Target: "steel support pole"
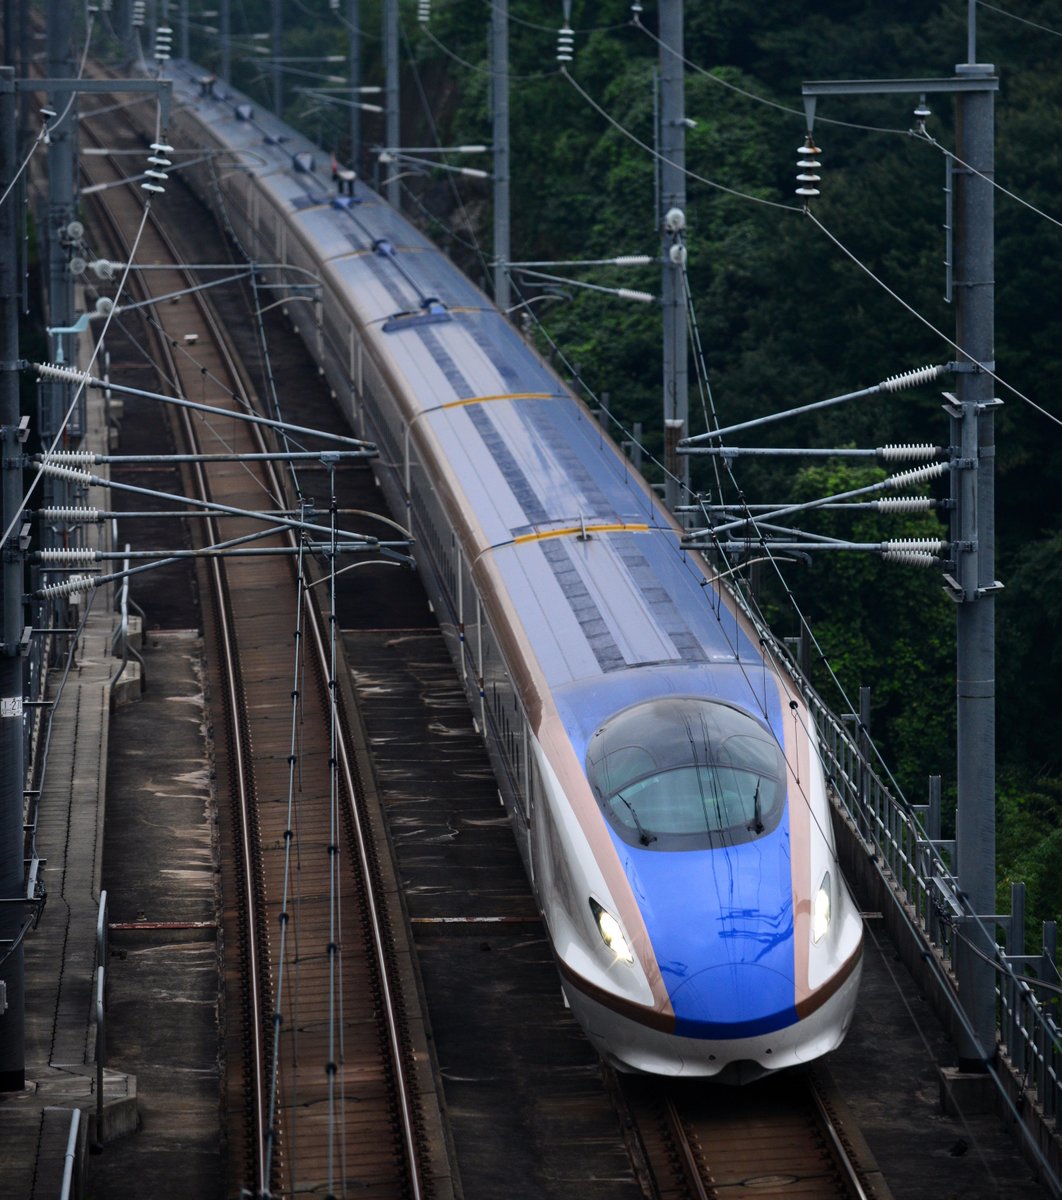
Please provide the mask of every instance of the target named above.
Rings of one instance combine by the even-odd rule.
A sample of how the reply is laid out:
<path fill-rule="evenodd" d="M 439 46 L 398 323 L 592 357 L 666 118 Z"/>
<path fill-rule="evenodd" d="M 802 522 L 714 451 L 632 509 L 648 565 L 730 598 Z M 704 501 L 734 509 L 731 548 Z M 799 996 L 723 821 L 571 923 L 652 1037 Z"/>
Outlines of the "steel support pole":
<path fill-rule="evenodd" d="M 219 9 L 220 48 L 221 54 L 219 75 L 225 83 L 231 84 L 231 0 L 220 0 Z"/>
<path fill-rule="evenodd" d="M 0 648 L 0 900 L 11 902 L 25 895 L 24 826 L 23 659 L 18 652 L 23 628 L 23 579 L 17 525 L 2 554 L 2 622 L 3 644 Z M 18 223 L 15 203 L 0 205 L 0 456 L 0 517 L 4 530 L 13 522 L 22 500 L 21 448 L 17 434 L 19 422 L 18 353 L 19 282 L 16 274 Z M 28 913 L 15 902 L 0 905 L 0 976 L 6 995 L 6 1011 L 0 1011 L 0 1091 L 22 1091 L 25 1081 L 24 1021 L 25 1017 L 24 959 L 22 945 L 11 948 Z M 16 171 L 14 68 L 4 67 L 0 69 L 0 188 L 6 187 Z"/>
<path fill-rule="evenodd" d="M 69 87 L 58 87 L 49 92 L 49 104 L 58 116 L 52 124 L 48 149 L 47 217 L 44 241 L 47 249 L 48 279 L 47 313 L 49 327 L 68 328 L 74 324 L 75 289 L 69 268 L 68 235 L 75 216 L 76 158 L 78 95 Z M 48 73 L 52 80 L 69 80 L 73 78 L 72 43 L 72 6 L 70 0 L 50 0 L 48 7 L 47 37 Z M 70 383 L 46 380 L 41 386 L 38 427 L 42 442 L 49 446 L 60 430 L 73 394 Z M 45 479 L 42 483 L 42 503 L 50 507 L 64 507 L 69 489 L 65 481 Z M 56 334 L 50 350 L 57 360 L 73 364 L 76 356 L 76 335 Z M 41 547 L 48 548 L 58 545 L 58 536 L 50 527 L 41 526 Z"/>
<path fill-rule="evenodd" d="M 968 457 L 960 476 L 961 526 L 956 568 L 961 592 L 957 612 L 957 804 L 956 849 L 959 885 L 976 914 L 996 912 L 995 787 L 995 684 L 994 411 L 993 380 L 981 370 L 958 375 L 957 394 Z M 994 90 L 987 88 L 957 96 L 957 157 L 975 170 L 955 166 L 956 262 L 956 342 L 975 364 L 994 364 L 994 191 L 990 181 L 994 171 Z M 961 1066 L 980 1067 L 994 1054 L 996 1033 L 992 930 L 969 925 L 971 945 L 964 945 L 957 964 L 960 998 L 973 1029 L 973 1037 L 962 1035 L 959 1048 Z M 956 67 L 957 75 L 970 79 L 993 77 L 993 66 L 970 63 Z"/>
<path fill-rule="evenodd" d="M 992 65 L 976 63 L 976 2 L 968 0 L 967 63 L 957 65 L 954 78 L 880 81 L 814 81 L 803 84 L 803 96 L 891 94 L 955 94 L 957 103 L 956 162 L 954 166 L 954 292 L 956 311 L 956 342 L 971 369 L 959 371 L 952 413 L 952 444 L 958 448 L 951 478 L 952 540 L 955 545 L 955 576 L 944 576 L 948 592 L 957 603 L 957 773 L 956 864 L 959 888 L 974 914 L 995 914 L 995 598 L 994 491 L 995 445 L 993 379 L 978 367 L 994 369 L 994 94 L 1000 86 Z M 994 922 L 964 922 L 955 956 L 960 1001 L 970 1026 L 959 1037 L 960 1067 L 981 1070 L 996 1051 Z"/>
<path fill-rule="evenodd" d="M 282 0 L 271 0 L 271 41 L 273 58 L 272 65 L 272 105 L 273 111 L 278 117 L 282 117 L 283 99 L 283 66 L 280 60 L 283 53 L 282 46 L 283 31 L 282 10 Z"/>
<path fill-rule="evenodd" d="M 494 216 L 493 220 L 494 278 L 494 298 L 496 307 L 505 314 L 511 306 L 511 291 L 508 265 L 511 259 L 510 230 L 510 174 L 508 0 L 493 0 L 491 28 L 492 50 L 493 176 Z"/>
<path fill-rule="evenodd" d="M 139 34 L 132 24 L 132 0 L 114 0 L 112 8 L 112 19 L 114 24 L 115 32 L 121 47 L 121 51 L 127 67 L 135 68 L 139 58 Z"/>
<path fill-rule="evenodd" d="M 383 11 L 383 35 L 385 66 L 385 140 L 388 149 L 397 150 L 401 148 L 399 78 L 399 49 L 398 0 L 385 0 Z M 385 197 L 396 210 L 401 209 L 401 195 L 397 175 L 400 169 L 399 162 L 393 161 L 386 164 Z"/>
<path fill-rule="evenodd" d="M 658 141 L 660 156 L 660 217 L 662 238 L 663 369 L 663 413 L 665 436 L 666 504 L 672 512 L 681 501 L 684 488 L 689 483 L 690 459 L 677 455 L 677 443 L 688 434 L 688 393 L 687 320 L 684 290 L 684 256 L 675 261 L 671 251 L 677 246 L 684 252 L 682 231 L 669 227 L 668 213 L 678 212 L 686 214 L 685 145 L 683 0 L 661 0 L 659 18 L 661 46 L 659 60 L 660 82 L 660 111 Z"/>
<path fill-rule="evenodd" d="M 156 41 L 157 28 L 159 24 L 158 15 L 159 0 L 147 0 L 146 13 L 147 22 L 146 51 L 146 59 L 152 58 Z"/>
<path fill-rule="evenodd" d="M 4 61 L 14 69 L 19 63 L 19 52 L 21 44 L 21 22 L 25 15 L 22 0 L 3 0 L 3 53 Z"/>
<path fill-rule="evenodd" d="M 359 89 L 361 85 L 360 0 L 348 0 L 347 15 L 349 30 L 348 65 L 348 78 L 352 102 L 349 112 L 350 159 L 351 167 L 357 172 L 362 171 L 361 154 L 361 110 L 359 106 Z"/>
<path fill-rule="evenodd" d="M 28 77 L 30 69 L 30 7 L 29 0 L 18 0 L 19 11 L 17 57 L 12 60 L 17 66 L 18 77 L 24 79 Z M 33 135 L 30 126 L 30 106 L 33 98 L 27 93 L 20 93 L 18 104 L 19 124 L 19 134 L 17 144 L 17 152 L 25 152 Z M 25 196 L 25 180 L 18 185 L 23 197 Z M 9 53 L 14 53 L 15 48 L 11 47 Z"/>

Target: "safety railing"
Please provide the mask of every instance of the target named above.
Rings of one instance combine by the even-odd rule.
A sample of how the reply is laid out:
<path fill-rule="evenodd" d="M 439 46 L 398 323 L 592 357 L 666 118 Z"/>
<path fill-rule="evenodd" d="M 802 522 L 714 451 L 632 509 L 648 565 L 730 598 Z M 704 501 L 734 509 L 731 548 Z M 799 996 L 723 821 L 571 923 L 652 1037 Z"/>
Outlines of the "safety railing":
<path fill-rule="evenodd" d="M 107 892 L 101 889 L 96 928 L 95 1014 L 96 1036 L 95 1062 L 96 1068 L 96 1143 L 98 1147 L 102 1142 L 104 1099 L 104 1071 L 106 1063 L 106 966 L 108 959 L 108 919 Z"/>
<path fill-rule="evenodd" d="M 916 917 L 926 939 L 948 966 L 953 961 L 955 924 L 964 914 L 956 882 L 945 856 L 952 844 L 930 836 L 920 819 L 934 811 L 934 805 L 914 806 L 895 794 L 869 765 L 867 751 L 858 744 L 865 736 L 854 738 L 811 688 L 798 679 L 820 739 L 820 752 L 833 800 L 845 812 L 869 852 L 876 854 L 890 876 L 890 883 Z"/>
<path fill-rule="evenodd" d="M 59 1200 L 70 1200 L 74 1193 L 74 1175 L 77 1157 L 77 1147 L 81 1116 L 80 1109 L 74 1108 L 71 1113 L 71 1120 L 64 1160 L 64 1167 Z"/>
<path fill-rule="evenodd" d="M 950 1006 L 961 1010 L 951 971 L 957 951 L 978 954 L 977 939 L 963 934 L 981 924 L 987 926 L 996 947 L 993 956 L 1000 1050 L 1015 1071 L 1024 1097 L 1036 1101 L 1049 1121 L 1062 1116 L 1062 977 L 1057 967 L 1054 923 L 1045 923 L 1042 953 L 1031 957 L 1024 954 L 1024 887 L 1017 884 L 1012 892 L 1012 912 L 1007 915 L 975 914 L 960 889 L 949 860 L 954 857 L 954 842 L 940 838 L 939 779 L 927 805 L 914 805 L 885 783 L 871 762 L 872 746 L 861 714 L 853 714 L 856 735 L 826 706 L 798 666 L 799 660 L 761 622 L 739 592 L 732 590 L 768 650 L 782 664 L 807 703 L 816 731 L 831 798 L 856 830 L 867 853 L 877 860 L 894 902 L 913 923 L 924 950 L 945 969 L 933 973 Z M 1004 1086 L 1002 1076 L 993 1071 L 997 1084 Z"/>
<path fill-rule="evenodd" d="M 132 607 L 143 620 L 144 613 L 131 599 L 128 576 L 130 565 L 130 559 L 125 557 L 122 566 L 123 576 L 117 598 L 117 606 L 119 613 L 119 621 L 112 636 L 111 650 L 112 656 L 121 657 L 121 663 L 110 680 L 110 686 L 114 686 L 127 668 L 130 655 L 140 664 L 140 691 L 144 690 L 146 684 L 144 660 L 131 643 L 129 631 L 129 611 Z M 131 547 L 127 543 L 123 549 L 128 556 Z M 116 536 L 116 522 L 114 522 L 115 529 L 112 536 Z"/>

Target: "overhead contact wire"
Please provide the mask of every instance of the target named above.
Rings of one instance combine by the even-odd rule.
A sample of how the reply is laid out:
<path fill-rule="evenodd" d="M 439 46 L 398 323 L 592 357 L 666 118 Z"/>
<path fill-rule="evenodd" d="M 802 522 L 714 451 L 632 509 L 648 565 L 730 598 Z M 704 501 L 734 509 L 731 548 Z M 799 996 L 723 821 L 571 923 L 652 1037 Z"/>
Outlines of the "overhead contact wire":
<path fill-rule="evenodd" d="M 756 196 L 728 186 L 694 172 L 670 159 L 645 142 L 614 118 L 583 89 L 566 68 L 562 66 L 559 73 L 567 79 L 577 93 L 601 116 L 620 133 L 658 161 L 679 171 L 687 177 L 722 192 L 772 208 L 797 213 L 803 211 L 800 206 L 783 203 Z"/>
<path fill-rule="evenodd" d="M 280 1075 L 282 1026 L 286 976 L 288 927 L 291 920 L 292 862 L 296 848 L 297 772 L 300 762 L 298 739 L 301 704 L 300 682 L 303 664 L 303 610 L 305 575 L 305 544 L 300 538 L 297 565 L 297 588 L 293 637 L 293 666 L 289 739 L 287 816 L 284 834 L 284 859 L 281 906 L 279 917 L 280 928 L 276 992 L 273 1016 L 273 1049 L 268 1110 L 265 1179 L 272 1178 L 272 1162 L 277 1143 L 277 1105 Z M 293 1125 L 297 1108 L 294 1104 L 291 1108 Z"/>
<path fill-rule="evenodd" d="M 966 359 L 1008 391 L 1055 424 L 1062 426 L 1062 420 L 1034 401 L 982 363 L 976 363 L 967 351 L 935 326 L 882 280 L 832 233 L 810 210 L 806 209 L 806 215 L 842 253 L 922 324 Z"/>
<path fill-rule="evenodd" d="M 806 122 L 806 115 L 803 109 L 797 109 L 750 91 L 726 80 L 681 54 L 646 27 L 635 14 L 630 24 L 641 32 L 659 47 L 696 73 L 706 78 L 715 84 L 754 102 L 800 118 L 802 122 Z M 911 131 L 895 128 L 874 126 L 825 117 L 817 116 L 815 121 L 823 123 L 851 128 L 869 132 L 908 135 Z"/>
<path fill-rule="evenodd" d="M 337 553 L 334 467 L 329 467 L 331 490 L 331 522 L 332 526 L 329 586 L 329 652 L 327 684 L 329 720 L 329 843 L 327 849 L 329 860 L 329 940 L 327 948 L 329 972 L 329 1018 L 327 1075 L 328 1079 L 328 1194 L 335 1197 L 336 1143 L 337 1135 L 341 1152 L 344 1138 L 337 1111 L 336 1080 L 341 1067 L 341 1054 L 337 1039 L 337 1027 L 339 1015 L 338 976 L 340 970 L 339 957 L 339 803 L 337 690 L 336 684 L 335 603 L 336 596 L 335 565 Z"/>

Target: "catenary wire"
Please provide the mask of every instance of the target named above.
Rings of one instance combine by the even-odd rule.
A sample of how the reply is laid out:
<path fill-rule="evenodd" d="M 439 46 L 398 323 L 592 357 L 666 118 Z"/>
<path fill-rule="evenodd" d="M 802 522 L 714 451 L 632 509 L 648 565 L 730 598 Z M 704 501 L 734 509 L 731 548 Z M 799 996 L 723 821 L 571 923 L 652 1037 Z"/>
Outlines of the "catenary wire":
<path fill-rule="evenodd" d="M 517 16 L 509 12 L 508 17 L 510 22 L 534 30 L 554 34 L 558 32 L 558 26 L 554 25 L 548 26 L 536 23 Z M 575 28 L 570 31 L 575 34 L 590 34 L 598 32 L 613 32 L 628 28 L 629 22 L 622 22 L 615 24 L 600 26 L 591 26 Z M 485 0 L 486 6 L 492 9 L 498 7 L 490 0 Z"/>
<path fill-rule="evenodd" d="M 801 622 L 801 627 L 807 629 L 819 658 L 848 711 L 856 711 L 848 695 L 811 626 L 800 607 L 778 564 L 786 560 L 770 551 L 761 535 L 754 541 L 763 548 L 765 556 L 772 561 L 784 592 Z M 527 309 L 531 319 L 558 358 L 594 402 L 600 404 L 599 399 L 549 332 L 533 309 Z M 607 418 L 621 434 L 641 451 L 646 459 L 659 469 L 666 478 L 673 478 L 680 488 L 684 488 L 682 481 L 673 476 L 663 462 L 657 458 L 607 409 L 602 406 Z M 873 755 L 904 805 L 909 806 L 903 793 L 875 743 L 868 737 L 867 741 Z M 744 494 L 732 471 L 728 467 L 728 475 L 740 499 L 744 504 Z M 732 574 L 738 570 L 724 553 L 720 555 L 729 569 L 724 574 Z M 757 610 L 756 618 L 766 628 L 766 619 Z M 746 506 L 745 515 L 755 524 L 755 519 Z M 697 503 L 696 494 L 689 492 L 690 497 Z M 523 296 L 517 286 L 517 294 Z"/>
<path fill-rule="evenodd" d="M 722 192 L 772 208 L 793 212 L 803 211 L 799 206 L 766 199 L 725 185 L 680 166 L 649 145 L 613 117 L 586 92 L 565 67 L 561 66 L 560 73 L 586 102 L 620 133 L 649 154 L 658 161 L 681 171 L 685 176 Z"/>
<path fill-rule="evenodd" d="M 446 56 L 463 67 L 475 73 L 493 78 L 496 73 L 492 67 L 474 63 L 462 57 L 442 43 L 426 26 L 420 26 L 421 33 L 431 42 Z M 525 81 L 533 81 L 545 79 L 556 75 L 558 71 L 551 71 L 520 75 L 509 73 L 508 78 L 512 80 Z"/>
<path fill-rule="evenodd" d="M 1007 18 L 1057 37 L 1062 37 L 1062 33 L 1055 29 L 1019 16 L 1004 9 L 988 3 L 984 0 L 977 0 L 978 6 L 994 12 Z"/>
<path fill-rule="evenodd" d="M 970 355 L 958 344 L 941 331 L 917 310 L 884 282 L 834 235 L 808 208 L 806 214 L 822 233 L 858 267 L 903 307 L 932 332 L 964 357 L 970 360 Z M 975 364 L 983 372 L 1008 391 L 1055 424 L 1062 426 L 1062 420 L 1037 403 L 983 364 Z"/>
<path fill-rule="evenodd" d="M 720 77 L 681 54 L 649 30 L 636 15 L 630 23 L 661 48 L 695 72 L 724 88 L 755 102 L 791 115 L 799 116 L 806 123 L 806 115 L 803 109 L 794 108 L 745 89 Z M 874 126 L 825 117 L 817 116 L 815 121 L 869 132 L 907 135 L 910 131 L 895 128 Z"/>
<path fill-rule="evenodd" d="M 912 134 L 917 138 L 938 149 L 941 153 L 963 168 L 989 184 L 1006 196 L 1053 224 L 1062 228 L 1062 222 L 1006 188 L 991 177 L 986 175 L 962 159 L 927 133 L 923 132 Z"/>
<path fill-rule="evenodd" d="M 75 101 L 76 91 L 72 89 L 62 112 L 55 120 L 54 125 L 45 120 L 27 155 L 14 174 L 0 198 L 0 207 L 5 203 L 40 146 L 45 144 L 51 132 L 57 131 L 68 114 Z M 92 39 L 94 17 L 90 13 L 84 49 L 76 78 L 82 79 Z"/>
<path fill-rule="evenodd" d="M 422 78 L 403 26 L 400 31 L 408 62 L 414 78 L 423 113 L 429 127 L 433 143 L 438 147 L 442 145 L 438 127 L 432 107 L 428 101 Z M 486 254 L 479 246 L 474 227 L 467 214 L 467 209 L 457 184 L 457 180 L 452 173 L 446 171 L 446 181 L 457 207 L 464 216 L 467 230 L 476 248 L 475 252 L 484 271 L 488 270 Z"/>

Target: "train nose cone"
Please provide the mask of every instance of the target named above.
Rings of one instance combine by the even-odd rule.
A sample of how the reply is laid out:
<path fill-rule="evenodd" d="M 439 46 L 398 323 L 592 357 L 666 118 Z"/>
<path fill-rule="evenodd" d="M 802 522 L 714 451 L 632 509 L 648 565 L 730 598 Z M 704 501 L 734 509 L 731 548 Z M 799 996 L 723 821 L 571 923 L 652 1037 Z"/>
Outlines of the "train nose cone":
<path fill-rule="evenodd" d="M 790 1025 L 797 1019 L 792 978 L 759 963 L 728 962 L 699 971 L 671 990 L 671 997 L 676 1017 L 676 1033 L 683 1036 L 707 1038 L 736 1038 L 758 1036 Z"/>

